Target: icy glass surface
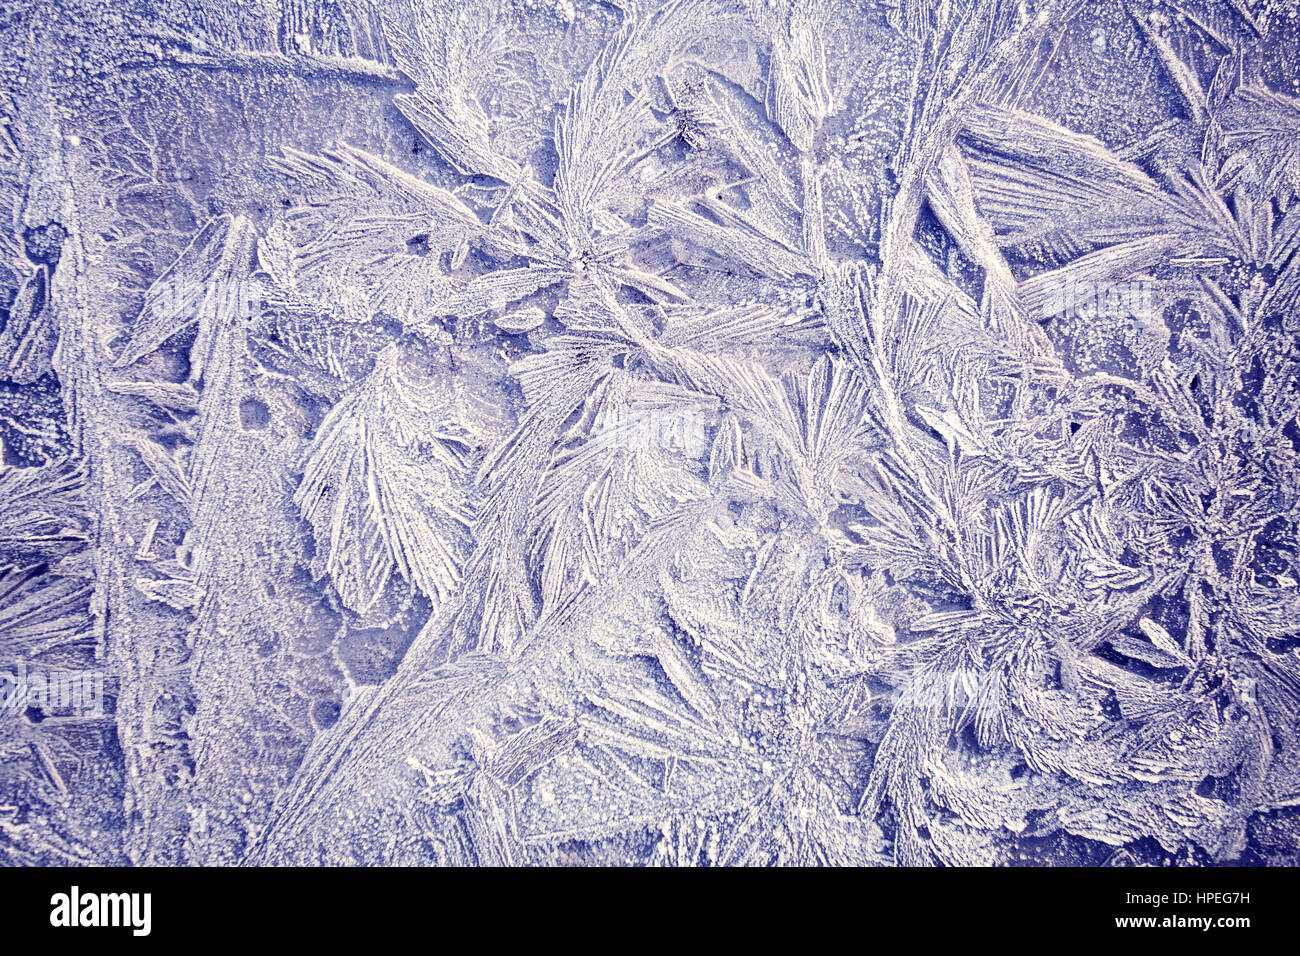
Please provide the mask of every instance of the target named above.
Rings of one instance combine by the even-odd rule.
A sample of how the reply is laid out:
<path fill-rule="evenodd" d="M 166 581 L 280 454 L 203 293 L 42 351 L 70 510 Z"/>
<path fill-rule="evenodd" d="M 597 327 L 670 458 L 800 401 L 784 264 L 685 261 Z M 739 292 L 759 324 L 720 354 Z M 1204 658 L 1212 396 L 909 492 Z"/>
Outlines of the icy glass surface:
<path fill-rule="evenodd" d="M 4 1 L 0 32 L 0 861 L 24 864 L 1275 864 L 1300 862 L 1300 472 L 1300 78 L 1297 0 L 426 0 Z"/>

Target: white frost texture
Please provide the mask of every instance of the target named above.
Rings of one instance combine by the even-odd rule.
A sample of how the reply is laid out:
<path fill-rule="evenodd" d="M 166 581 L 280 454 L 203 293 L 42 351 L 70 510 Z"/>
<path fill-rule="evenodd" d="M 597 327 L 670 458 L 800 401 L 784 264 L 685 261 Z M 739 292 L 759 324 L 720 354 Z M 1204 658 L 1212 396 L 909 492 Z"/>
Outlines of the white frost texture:
<path fill-rule="evenodd" d="M 842 865 L 1279 865 L 1300 863 L 1300 32 L 1296 0 L 823 0 L 0 0 L 0 861 L 17 864 Z"/>

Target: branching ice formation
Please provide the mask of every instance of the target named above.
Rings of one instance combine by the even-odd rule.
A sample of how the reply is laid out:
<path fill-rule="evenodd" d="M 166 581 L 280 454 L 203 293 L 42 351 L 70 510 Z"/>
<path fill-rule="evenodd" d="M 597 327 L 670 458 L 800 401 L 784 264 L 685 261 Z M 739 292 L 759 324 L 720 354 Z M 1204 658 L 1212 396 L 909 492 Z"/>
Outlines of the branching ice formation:
<path fill-rule="evenodd" d="M 32 0 L 5 8 L 0 112 L 0 673 L 0 858 L 16 863 L 909 864 L 1297 862 L 1300 794 L 1300 32 L 1294 0 L 668 0 L 385 0 L 168 0 L 135 10 Z M 60 699 L 68 673 L 103 677 L 103 701 Z"/>

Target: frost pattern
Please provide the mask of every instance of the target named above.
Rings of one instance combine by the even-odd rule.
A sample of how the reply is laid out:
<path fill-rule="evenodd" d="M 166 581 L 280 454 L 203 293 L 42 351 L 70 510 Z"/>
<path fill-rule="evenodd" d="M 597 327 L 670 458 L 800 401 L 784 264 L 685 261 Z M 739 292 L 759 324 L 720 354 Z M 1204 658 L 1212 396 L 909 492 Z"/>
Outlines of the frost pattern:
<path fill-rule="evenodd" d="M 0 624 L 0 860 L 19 863 L 831 864 L 1297 863 L 1300 852 L 1300 37 L 1295 0 L 895 0 L 574 0 L 265 0 L 244 4 L 171 0 L 125 13 L 77 3 L 19 5 L 5 12 L 0 66 Z M 97 707 L 53 695 L 68 673 L 103 679 Z"/>

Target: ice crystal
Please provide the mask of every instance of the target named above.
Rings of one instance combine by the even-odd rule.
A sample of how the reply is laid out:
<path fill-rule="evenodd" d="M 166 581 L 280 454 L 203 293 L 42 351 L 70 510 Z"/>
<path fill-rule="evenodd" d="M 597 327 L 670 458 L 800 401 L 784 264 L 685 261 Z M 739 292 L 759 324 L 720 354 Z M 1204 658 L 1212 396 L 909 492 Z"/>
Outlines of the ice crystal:
<path fill-rule="evenodd" d="M 7 4 L 0 69 L 0 672 L 0 858 L 17 863 L 910 864 L 1298 862 L 1300 782 L 1300 41 L 1295 0 L 668 0 L 257 0 L 176 0 L 128 6 L 83 2 Z"/>

